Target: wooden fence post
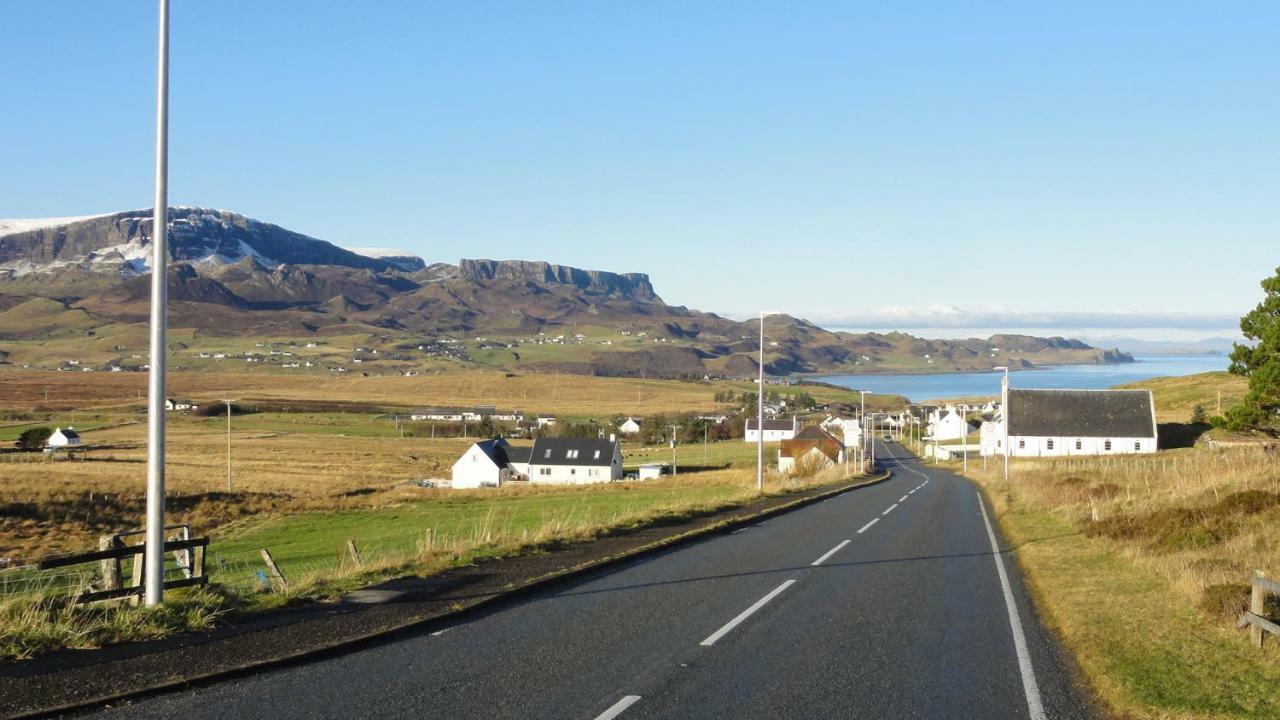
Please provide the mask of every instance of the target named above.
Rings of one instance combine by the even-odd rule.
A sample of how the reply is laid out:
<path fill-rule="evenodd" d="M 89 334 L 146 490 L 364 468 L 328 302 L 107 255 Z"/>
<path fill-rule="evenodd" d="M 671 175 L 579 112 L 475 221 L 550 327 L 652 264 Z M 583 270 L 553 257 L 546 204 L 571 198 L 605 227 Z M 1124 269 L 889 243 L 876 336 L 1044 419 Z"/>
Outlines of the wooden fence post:
<path fill-rule="evenodd" d="M 1265 589 L 1256 583 L 1251 583 L 1251 589 L 1250 612 L 1260 617 L 1265 616 Z M 1251 643 L 1257 648 L 1262 648 L 1264 635 L 1263 628 L 1256 624 L 1250 624 L 1250 635 Z M 1254 580 L 1266 579 L 1264 573 L 1260 570 L 1255 570 L 1252 576 Z"/>
<path fill-rule="evenodd" d="M 279 591 L 284 592 L 288 591 L 288 584 L 285 577 L 267 549 L 263 548 L 261 552 L 262 557 L 268 569 L 270 577 L 273 583 Z"/>
<path fill-rule="evenodd" d="M 122 587 L 121 564 L 119 557 L 104 559 L 100 561 L 102 580 L 102 590 L 118 590 Z M 124 547 L 117 535 L 102 535 L 99 540 L 99 550 L 109 550 Z"/>
<path fill-rule="evenodd" d="M 351 558 L 357 567 L 363 566 L 362 559 L 357 546 L 355 539 L 353 538 L 347 540 L 347 548 Z"/>

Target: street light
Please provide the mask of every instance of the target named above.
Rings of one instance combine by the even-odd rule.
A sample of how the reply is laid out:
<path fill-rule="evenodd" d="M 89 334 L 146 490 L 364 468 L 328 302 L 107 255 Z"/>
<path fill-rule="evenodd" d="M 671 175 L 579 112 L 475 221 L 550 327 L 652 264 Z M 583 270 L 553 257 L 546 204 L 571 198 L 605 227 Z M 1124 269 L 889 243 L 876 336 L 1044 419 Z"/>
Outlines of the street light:
<path fill-rule="evenodd" d="M 860 461 L 862 472 L 867 473 L 866 460 L 866 450 L 868 434 L 865 405 L 865 396 L 870 392 L 865 390 L 860 390 L 860 413 L 859 420 L 861 435 L 859 445 Z"/>
<path fill-rule="evenodd" d="M 764 457 L 763 424 L 764 418 L 763 401 L 765 388 L 764 381 L 764 320 L 766 316 L 780 314 L 776 311 L 761 311 L 760 316 L 760 324 L 758 382 L 757 453 L 757 492 L 763 492 L 764 484 Z"/>
<path fill-rule="evenodd" d="M 1004 468 L 1004 479 L 1007 484 L 1009 480 L 1009 429 L 1010 415 L 1008 403 L 1009 377 L 1009 368 L 1006 366 L 996 366 L 993 370 L 1005 372 L 1002 382 L 1001 403 L 1002 426 L 1003 430 Z"/>
<path fill-rule="evenodd" d="M 163 599 L 165 525 L 165 427 L 167 287 L 167 192 L 169 0 L 159 0 L 155 181 L 152 240 L 153 248 L 150 318 L 150 350 L 148 420 L 147 482 L 144 567 L 144 602 L 146 606 L 160 605 Z"/>

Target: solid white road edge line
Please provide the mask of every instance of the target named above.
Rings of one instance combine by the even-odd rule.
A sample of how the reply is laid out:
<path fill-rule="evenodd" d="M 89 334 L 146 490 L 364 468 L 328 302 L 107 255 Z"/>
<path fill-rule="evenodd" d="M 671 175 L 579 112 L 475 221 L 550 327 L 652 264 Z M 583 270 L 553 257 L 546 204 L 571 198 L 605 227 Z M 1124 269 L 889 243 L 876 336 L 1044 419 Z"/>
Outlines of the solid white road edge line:
<path fill-rule="evenodd" d="M 700 643 L 703 646 L 711 646 L 721 638 L 797 581 L 793 579 L 788 579 L 776 588 L 759 600 Z"/>
<path fill-rule="evenodd" d="M 623 712 L 636 702 L 640 700 L 642 696 L 634 695 L 629 695 L 624 697 L 604 712 L 595 718 L 595 720 L 611 720 L 619 716 Z"/>
<path fill-rule="evenodd" d="M 1015 649 L 1025 695 L 1031 720 L 1047 720 L 1021 622 L 1020 615 L 1015 602 L 1002 557 L 981 495 L 979 492 L 977 497 L 993 553 L 1013 635 Z"/>
<path fill-rule="evenodd" d="M 897 507 L 898 507 L 898 503 L 895 503 L 888 508 L 884 511 L 882 512 L 882 516 L 889 514 L 889 513 Z"/>
<path fill-rule="evenodd" d="M 864 532 L 878 522 L 879 518 L 873 519 L 856 532 L 860 534 Z"/>
<path fill-rule="evenodd" d="M 810 564 L 812 566 L 817 566 L 829 558 L 850 543 L 851 539 L 846 539 L 837 545 Z"/>

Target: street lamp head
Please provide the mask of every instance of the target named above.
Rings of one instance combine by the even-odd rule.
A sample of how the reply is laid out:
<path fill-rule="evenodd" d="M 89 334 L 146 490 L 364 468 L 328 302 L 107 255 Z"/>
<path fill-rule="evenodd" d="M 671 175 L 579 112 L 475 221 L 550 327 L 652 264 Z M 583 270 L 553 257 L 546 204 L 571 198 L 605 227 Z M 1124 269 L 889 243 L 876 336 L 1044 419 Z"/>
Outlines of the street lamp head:
<path fill-rule="evenodd" d="M 1008 371 L 1008 367 L 1006 366 L 997 366 L 992 368 L 995 371 Z"/>

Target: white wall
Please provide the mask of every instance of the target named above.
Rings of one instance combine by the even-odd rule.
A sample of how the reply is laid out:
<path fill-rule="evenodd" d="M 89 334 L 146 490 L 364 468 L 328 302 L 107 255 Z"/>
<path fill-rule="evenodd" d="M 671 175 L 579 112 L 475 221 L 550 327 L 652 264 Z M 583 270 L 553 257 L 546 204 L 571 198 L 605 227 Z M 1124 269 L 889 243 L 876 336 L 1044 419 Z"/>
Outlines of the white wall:
<path fill-rule="evenodd" d="M 510 472 L 502 470 L 476 445 L 472 445 L 452 466 L 452 488 L 465 488 L 498 487 Z"/>
<path fill-rule="evenodd" d="M 1054 457 L 1145 454 L 1158 452 L 1156 438 L 1120 438 L 1009 436 L 1010 457 Z M 1002 430 L 992 422 L 993 431 L 984 432 L 980 446 L 982 455 L 1003 455 L 1003 443 Z"/>
<path fill-rule="evenodd" d="M 528 475 L 530 482 L 556 484 L 586 484 L 611 481 L 621 479 L 623 474 L 621 452 L 615 445 L 614 457 L 610 466 L 598 466 L 540 465 L 535 461 L 531 461 Z"/>

